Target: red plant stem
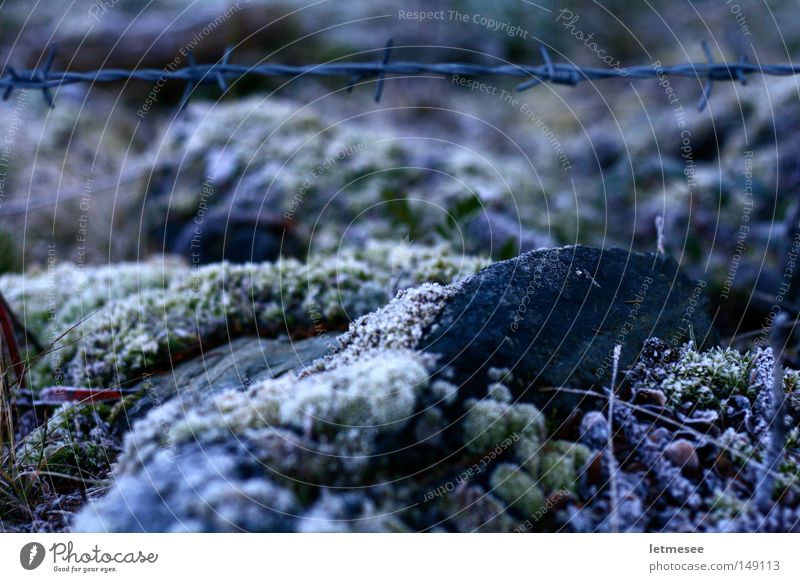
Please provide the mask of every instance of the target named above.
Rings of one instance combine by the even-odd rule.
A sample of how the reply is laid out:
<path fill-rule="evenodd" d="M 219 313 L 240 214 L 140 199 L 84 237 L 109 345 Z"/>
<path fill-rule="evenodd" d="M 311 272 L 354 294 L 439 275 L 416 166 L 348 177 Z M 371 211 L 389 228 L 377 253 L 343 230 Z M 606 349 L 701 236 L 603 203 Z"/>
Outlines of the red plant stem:
<path fill-rule="evenodd" d="M 56 386 L 54 387 L 47 387 L 42 390 L 39 397 L 42 401 L 49 402 L 90 402 L 95 403 L 110 400 L 117 400 L 121 399 L 123 395 L 120 390 L 99 388 L 72 387 Z"/>
<path fill-rule="evenodd" d="M 18 343 L 16 337 L 14 326 L 10 312 L 10 308 L 0 292 L 0 326 L 2 329 L 2 334 L 8 349 L 9 354 L 11 361 L 11 366 L 20 383 L 20 387 L 26 387 L 26 383 L 24 374 L 22 370 L 24 363 L 21 357 Z"/>

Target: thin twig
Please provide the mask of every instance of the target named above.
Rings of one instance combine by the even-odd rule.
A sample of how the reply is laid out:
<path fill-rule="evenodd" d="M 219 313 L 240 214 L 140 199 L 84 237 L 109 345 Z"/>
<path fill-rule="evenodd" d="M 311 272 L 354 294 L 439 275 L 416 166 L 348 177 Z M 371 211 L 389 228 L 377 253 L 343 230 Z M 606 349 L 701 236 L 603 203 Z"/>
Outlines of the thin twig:
<path fill-rule="evenodd" d="M 614 533 L 619 533 L 619 526 L 617 510 L 618 490 L 616 474 L 617 469 L 614 451 L 613 439 L 614 435 L 613 422 L 614 402 L 616 395 L 617 378 L 619 369 L 619 363 L 621 351 L 621 344 L 616 344 L 613 351 L 613 364 L 611 382 L 609 389 L 608 406 L 608 438 L 606 455 L 607 455 L 609 474 L 610 498 L 610 511 L 609 515 L 611 530 Z"/>
<path fill-rule="evenodd" d="M 665 228 L 664 219 L 662 215 L 657 215 L 655 219 L 655 225 L 657 233 L 657 255 L 660 257 L 665 257 L 666 255 L 665 245 L 664 228 Z"/>
<path fill-rule="evenodd" d="M 786 335 L 782 330 L 785 329 L 785 322 L 788 318 L 785 313 L 780 313 L 775 320 L 775 324 L 772 330 L 771 339 L 774 360 L 771 380 L 772 400 L 772 408 L 768 427 L 769 435 L 769 441 L 766 448 L 764 470 L 755 492 L 755 505 L 762 516 L 766 516 L 771 508 L 773 491 L 775 482 L 775 474 L 780 464 L 786 440 L 786 432 L 784 424 L 784 412 L 785 396 L 783 388 L 783 370 L 782 364 Z"/>

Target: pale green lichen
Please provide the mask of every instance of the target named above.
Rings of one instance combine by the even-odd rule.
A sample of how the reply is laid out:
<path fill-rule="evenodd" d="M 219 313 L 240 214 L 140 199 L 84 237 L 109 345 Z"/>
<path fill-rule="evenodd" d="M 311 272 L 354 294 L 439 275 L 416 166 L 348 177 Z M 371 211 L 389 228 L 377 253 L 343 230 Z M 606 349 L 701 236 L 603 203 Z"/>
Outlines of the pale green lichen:
<path fill-rule="evenodd" d="M 518 511 L 521 516 L 529 517 L 535 515 L 543 509 L 546 500 L 544 494 L 533 477 L 517 465 L 503 462 L 492 474 L 490 484 L 492 488 L 492 492 L 500 498 L 511 507 Z"/>
<path fill-rule="evenodd" d="M 441 403 L 448 406 L 453 404 L 456 400 L 458 396 L 458 387 L 457 385 L 442 379 L 436 379 L 431 384 L 431 391 L 437 403 Z"/>
<path fill-rule="evenodd" d="M 186 402 L 169 402 L 136 426 L 127 444 L 138 443 L 135 449 L 128 449 L 129 457 L 147 459 L 147 443 L 158 446 L 168 443 L 176 445 L 194 440 L 211 442 L 233 434 L 241 435 L 270 426 L 292 429 L 322 442 L 348 443 L 356 449 L 369 446 L 369 441 L 381 432 L 399 432 L 413 415 L 418 396 L 428 385 L 429 373 L 422 355 L 406 351 L 380 350 L 348 365 L 299 378 L 292 373 L 251 386 L 246 392 L 226 391 L 217 396 L 210 404 L 186 408 Z M 156 443 L 152 443 L 153 425 L 163 428 Z"/>
<path fill-rule="evenodd" d="M 22 275 L 3 275 L 0 279 L 0 285 L 7 300 L 29 329 L 44 341 L 53 339 L 90 316 L 97 310 L 110 302 L 128 297 L 142 291 L 163 288 L 173 280 L 187 274 L 188 268 L 180 264 L 170 263 L 146 262 L 141 264 L 129 263 L 118 263 L 112 266 L 97 266 L 83 268 L 71 263 L 57 264 L 45 270 L 35 270 Z"/>
<path fill-rule="evenodd" d="M 591 456 L 589 449 L 582 444 L 561 440 L 551 440 L 534 450 L 528 449 L 529 454 L 524 466 L 547 495 L 557 491 L 576 491 L 581 476 Z"/>
<path fill-rule="evenodd" d="M 408 422 L 414 411 L 418 394 L 428 386 L 428 372 L 417 357 L 407 354 L 382 351 L 372 356 L 363 353 L 361 360 L 350 365 L 347 375 L 339 375 L 334 372 L 327 372 L 300 381 L 299 385 L 292 389 L 280 406 L 280 424 L 300 430 L 309 429 L 315 434 L 359 428 L 373 428 L 380 432 L 387 429 L 399 430 Z"/>
<path fill-rule="evenodd" d="M 465 444 L 470 451 L 481 452 L 495 447 L 509 437 L 515 440 L 523 438 L 536 442 L 544 435 L 544 415 L 532 404 L 521 403 L 511 404 L 488 398 L 480 401 L 472 399 L 467 401 L 466 405 L 468 410 L 463 425 Z"/>
<path fill-rule="evenodd" d="M 499 382 L 491 383 L 487 388 L 487 396 L 491 399 L 501 402 L 509 403 L 512 402 L 513 398 L 512 394 L 508 386 Z"/>

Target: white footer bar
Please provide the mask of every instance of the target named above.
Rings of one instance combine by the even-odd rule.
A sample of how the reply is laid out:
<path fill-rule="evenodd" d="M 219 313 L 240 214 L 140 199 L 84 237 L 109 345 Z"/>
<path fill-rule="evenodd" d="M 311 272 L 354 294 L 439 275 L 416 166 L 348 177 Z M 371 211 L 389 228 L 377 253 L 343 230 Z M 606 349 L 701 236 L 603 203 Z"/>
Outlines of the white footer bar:
<path fill-rule="evenodd" d="M 138 582 L 154 580 L 193 581 L 198 575 L 204 580 L 234 581 L 257 575 L 259 580 L 390 581 L 429 580 L 486 581 L 505 576 L 529 580 L 594 579 L 599 575 L 615 581 L 692 579 L 703 580 L 800 580 L 800 536 L 789 534 L 618 534 L 556 534 L 410 534 L 406 535 L 314 534 L 0 534 L 0 570 L 3 580 L 64 580 L 95 579 Z"/>

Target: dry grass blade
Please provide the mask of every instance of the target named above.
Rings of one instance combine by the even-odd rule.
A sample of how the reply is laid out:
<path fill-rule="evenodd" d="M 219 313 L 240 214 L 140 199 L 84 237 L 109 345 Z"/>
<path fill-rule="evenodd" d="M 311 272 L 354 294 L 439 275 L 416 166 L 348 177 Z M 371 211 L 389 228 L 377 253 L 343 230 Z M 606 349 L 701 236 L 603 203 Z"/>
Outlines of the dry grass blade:
<path fill-rule="evenodd" d="M 14 396 L 11 385 L 7 380 L 7 370 L 5 365 L 4 346 L 0 336 L 0 451 L 4 459 L 8 454 L 13 458 L 15 446 L 13 416 L 13 410 Z"/>
<path fill-rule="evenodd" d="M 75 477 L 47 470 L 48 463 L 45 454 L 50 435 L 48 425 L 59 418 L 59 414 L 54 415 L 40 429 L 41 440 L 37 444 L 38 457 L 32 460 L 28 459 L 23 463 L 17 455 L 18 444 L 16 440 L 14 423 L 15 389 L 21 385 L 21 381 L 35 363 L 59 349 L 59 342 L 100 310 L 94 311 L 70 327 L 47 345 L 37 354 L 23 363 L 13 382 L 9 378 L 10 370 L 6 363 L 4 346 L 0 342 L 0 352 L 3 356 L 0 360 L 0 518 L 5 520 L 15 514 L 25 519 L 32 515 L 31 509 L 41 501 L 40 497 L 52 489 L 46 480 L 54 478 L 75 480 Z"/>

